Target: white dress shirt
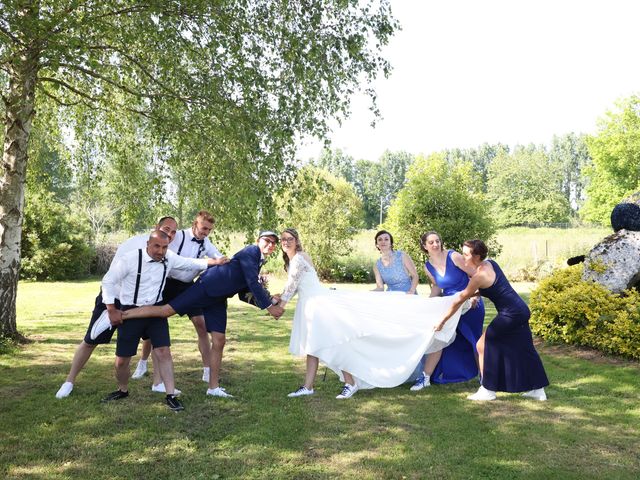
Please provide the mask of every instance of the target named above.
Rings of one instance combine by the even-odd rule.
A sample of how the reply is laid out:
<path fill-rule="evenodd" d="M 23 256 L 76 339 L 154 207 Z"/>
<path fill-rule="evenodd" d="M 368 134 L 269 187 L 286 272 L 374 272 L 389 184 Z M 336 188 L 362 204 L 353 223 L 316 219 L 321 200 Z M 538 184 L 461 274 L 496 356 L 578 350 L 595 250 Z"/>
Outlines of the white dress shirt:
<path fill-rule="evenodd" d="M 170 272 L 181 271 L 193 271 L 195 259 L 184 258 L 175 254 L 167 255 L 163 262 L 156 262 L 146 253 L 146 240 L 145 247 L 142 251 L 141 274 L 136 305 L 140 306 L 147 305 L 152 305 L 162 300 L 162 290 L 165 281 Z M 114 259 L 108 271 L 102 279 L 102 295 L 104 304 L 113 304 L 115 297 L 119 299 L 122 305 L 133 305 L 137 277 L 139 253 L 137 249 L 122 254 Z M 206 263 L 206 258 L 197 261 Z M 163 275 L 166 266 L 166 275 Z"/>
<path fill-rule="evenodd" d="M 223 255 L 211 242 L 206 236 L 201 244 L 193 240 L 197 240 L 193 233 L 192 228 L 187 228 L 177 232 L 173 240 L 169 245 L 169 249 L 182 257 L 188 257 L 194 259 L 206 257 L 213 258 L 221 258 Z M 204 267 L 199 270 L 184 271 L 184 270 L 177 271 L 175 270 L 171 272 L 170 277 L 185 283 L 191 283 L 197 275 L 207 268 L 206 264 Z"/>

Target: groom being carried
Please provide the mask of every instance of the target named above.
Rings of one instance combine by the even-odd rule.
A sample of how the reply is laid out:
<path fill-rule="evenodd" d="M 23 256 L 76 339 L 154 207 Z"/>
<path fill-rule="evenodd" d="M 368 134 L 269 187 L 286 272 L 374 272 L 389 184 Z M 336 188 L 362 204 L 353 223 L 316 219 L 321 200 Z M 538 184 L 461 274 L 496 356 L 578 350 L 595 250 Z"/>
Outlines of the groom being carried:
<path fill-rule="evenodd" d="M 271 231 L 261 231 L 255 244 L 248 246 L 236 253 L 228 263 L 209 268 L 189 289 L 165 305 L 161 306 L 144 307 L 123 312 L 122 320 L 145 317 L 168 317 L 177 313 L 182 314 L 194 309 L 203 309 L 207 330 L 211 333 L 212 344 L 209 387 L 206 394 L 221 397 L 232 397 L 219 384 L 219 371 L 226 339 L 227 309 L 227 299 L 237 294 L 246 294 L 248 290 L 252 295 L 254 304 L 262 309 L 266 309 L 276 320 L 285 312 L 262 286 L 259 281 L 259 271 L 267 256 L 273 253 L 278 241 L 278 235 Z"/>

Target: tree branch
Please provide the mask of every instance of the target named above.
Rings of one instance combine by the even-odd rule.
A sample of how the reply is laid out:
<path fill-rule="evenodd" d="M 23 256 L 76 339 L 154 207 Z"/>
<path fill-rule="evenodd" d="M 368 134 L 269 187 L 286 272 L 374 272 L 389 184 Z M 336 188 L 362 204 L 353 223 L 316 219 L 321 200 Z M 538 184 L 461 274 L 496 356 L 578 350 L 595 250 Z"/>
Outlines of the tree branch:
<path fill-rule="evenodd" d="M 46 77 L 38 77 L 38 80 L 44 82 L 49 82 L 57 84 L 71 91 L 81 97 L 94 102 L 100 102 L 100 99 L 92 96 L 84 92 L 61 80 L 54 78 L 50 77 Z"/>
<path fill-rule="evenodd" d="M 137 91 L 127 86 L 117 82 L 92 70 L 74 64 L 60 63 L 59 66 L 78 71 L 90 77 L 101 80 L 115 87 L 124 92 L 136 97 L 141 98 L 156 99 L 165 97 L 161 94 L 154 94 Z M 187 103 L 187 99 L 182 98 L 174 94 L 174 92 L 170 91 L 174 97 L 186 103 Z"/>

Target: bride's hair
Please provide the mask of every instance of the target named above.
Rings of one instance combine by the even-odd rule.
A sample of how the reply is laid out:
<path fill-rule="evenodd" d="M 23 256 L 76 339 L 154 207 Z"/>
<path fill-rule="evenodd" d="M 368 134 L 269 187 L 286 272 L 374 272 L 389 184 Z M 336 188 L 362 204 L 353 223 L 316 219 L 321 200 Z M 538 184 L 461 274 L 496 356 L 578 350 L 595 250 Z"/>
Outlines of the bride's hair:
<path fill-rule="evenodd" d="M 296 251 L 299 252 L 303 251 L 302 245 L 299 236 L 298 232 L 293 228 L 286 228 L 281 232 L 281 236 L 283 233 L 287 233 L 294 237 L 296 244 Z M 289 262 L 289 258 L 287 254 L 283 250 L 284 270 L 288 272 Z"/>

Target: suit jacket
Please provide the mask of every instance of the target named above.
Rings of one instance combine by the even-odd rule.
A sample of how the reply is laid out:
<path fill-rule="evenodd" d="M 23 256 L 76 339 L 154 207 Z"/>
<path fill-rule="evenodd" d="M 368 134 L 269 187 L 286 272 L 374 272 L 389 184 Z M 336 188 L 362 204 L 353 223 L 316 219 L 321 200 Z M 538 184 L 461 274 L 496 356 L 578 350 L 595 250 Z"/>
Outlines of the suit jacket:
<path fill-rule="evenodd" d="M 250 245 L 237 252 L 228 263 L 211 267 L 199 278 L 203 283 L 207 295 L 211 297 L 229 297 L 248 290 L 252 293 L 257 306 L 262 309 L 269 307 L 271 303 L 271 297 L 258 281 L 258 277 L 261 266 L 261 254 L 257 245 Z"/>

